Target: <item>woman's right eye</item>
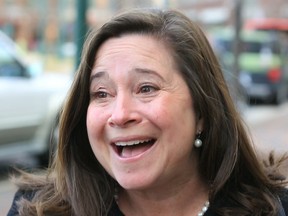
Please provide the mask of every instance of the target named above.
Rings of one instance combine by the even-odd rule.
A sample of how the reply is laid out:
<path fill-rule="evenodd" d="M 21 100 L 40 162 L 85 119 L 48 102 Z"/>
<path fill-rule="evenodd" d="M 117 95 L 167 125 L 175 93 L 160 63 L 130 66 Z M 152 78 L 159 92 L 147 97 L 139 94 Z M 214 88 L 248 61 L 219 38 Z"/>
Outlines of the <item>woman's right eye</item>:
<path fill-rule="evenodd" d="M 107 98 L 108 97 L 108 93 L 103 91 L 99 91 L 95 93 L 94 92 L 94 97 L 97 98 Z"/>
<path fill-rule="evenodd" d="M 97 101 L 102 102 L 107 100 L 109 96 L 109 93 L 105 91 L 101 90 L 96 90 L 98 91 L 92 92 L 90 94 L 90 99 L 93 100 Z"/>

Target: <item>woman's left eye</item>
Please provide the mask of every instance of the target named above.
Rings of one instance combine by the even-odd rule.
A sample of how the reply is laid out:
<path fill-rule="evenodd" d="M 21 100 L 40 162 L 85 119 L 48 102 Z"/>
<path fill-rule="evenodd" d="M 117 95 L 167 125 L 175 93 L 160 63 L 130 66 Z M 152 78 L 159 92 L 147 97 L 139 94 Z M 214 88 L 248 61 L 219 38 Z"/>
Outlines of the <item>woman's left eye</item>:
<path fill-rule="evenodd" d="M 144 85 L 146 86 L 142 86 L 140 89 L 139 93 L 148 93 L 156 91 L 158 89 L 156 87 L 149 85 Z"/>

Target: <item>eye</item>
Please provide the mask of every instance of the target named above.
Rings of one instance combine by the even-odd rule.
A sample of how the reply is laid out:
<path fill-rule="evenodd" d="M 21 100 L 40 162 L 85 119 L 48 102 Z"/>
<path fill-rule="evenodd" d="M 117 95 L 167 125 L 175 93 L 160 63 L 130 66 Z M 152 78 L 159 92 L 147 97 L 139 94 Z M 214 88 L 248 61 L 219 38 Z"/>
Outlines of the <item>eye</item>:
<path fill-rule="evenodd" d="M 145 86 L 141 86 L 141 89 L 140 87 L 139 93 L 149 93 L 159 90 L 155 87 L 150 85 L 143 85 Z"/>
<path fill-rule="evenodd" d="M 98 101 L 100 102 L 108 99 L 110 95 L 108 92 L 100 90 L 94 92 L 91 92 L 90 96 L 91 100 L 94 99 L 92 100 Z"/>
<path fill-rule="evenodd" d="M 107 98 L 108 97 L 108 93 L 103 91 L 99 91 L 97 92 L 96 92 L 93 94 L 95 98 L 99 98 L 99 99 L 103 98 Z"/>

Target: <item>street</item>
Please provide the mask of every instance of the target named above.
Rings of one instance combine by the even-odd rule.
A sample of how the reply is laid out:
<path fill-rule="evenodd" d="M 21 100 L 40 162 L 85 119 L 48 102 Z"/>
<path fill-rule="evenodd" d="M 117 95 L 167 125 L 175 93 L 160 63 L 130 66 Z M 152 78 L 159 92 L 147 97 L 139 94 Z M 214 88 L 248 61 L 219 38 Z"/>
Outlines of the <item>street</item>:
<path fill-rule="evenodd" d="M 275 160 L 274 159 L 275 164 L 270 164 L 272 168 L 277 166 L 277 161 L 283 157 L 288 157 L 288 102 L 279 106 L 275 106 L 254 107 L 243 116 L 251 132 L 252 136 L 255 146 L 256 152 L 259 156 L 261 160 L 269 161 L 269 153 L 274 152 Z M 283 165 L 279 166 L 278 171 L 288 177 L 288 161 L 287 159 Z"/>
<path fill-rule="evenodd" d="M 275 155 L 275 162 L 277 162 L 277 158 L 280 158 L 286 151 L 288 155 L 288 102 L 279 106 L 271 106 L 265 105 L 251 106 L 243 113 L 243 117 L 248 127 L 251 132 L 255 145 L 256 151 L 259 156 L 262 160 L 268 161 L 268 156 L 271 151 L 274 151 Z M 0 173 L 0 194 L 0 216 L 6 216 L 7 212 L 10 207 L 16 188 L 14 185 L 7 180 L 7 172 L 5 171 Z M 279 172 L 281 172 L 288 176 L 288 160 L 286 163 L 279 167 Z M 276 167 L 276 165 L 270 161 L 270 164 L 272 167 Z"/>

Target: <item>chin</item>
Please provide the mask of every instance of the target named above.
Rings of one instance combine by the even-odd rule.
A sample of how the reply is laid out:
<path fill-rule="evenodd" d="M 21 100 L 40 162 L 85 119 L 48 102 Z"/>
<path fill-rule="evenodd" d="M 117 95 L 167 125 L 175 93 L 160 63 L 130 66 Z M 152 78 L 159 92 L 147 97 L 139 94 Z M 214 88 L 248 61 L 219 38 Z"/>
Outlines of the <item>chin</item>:
<path fill-rule="evenodd" d="M 139 190 L 143 189 L 148 188 L 152 185 L 154 181 L 146 175 L 144 177 L 142 176 L 133 176 L 125 177 L 125 176 L 117 178 L 116 176 L 116 180 L 121 187 L 127 190 L 135 190 L 139 189 Z"/>

